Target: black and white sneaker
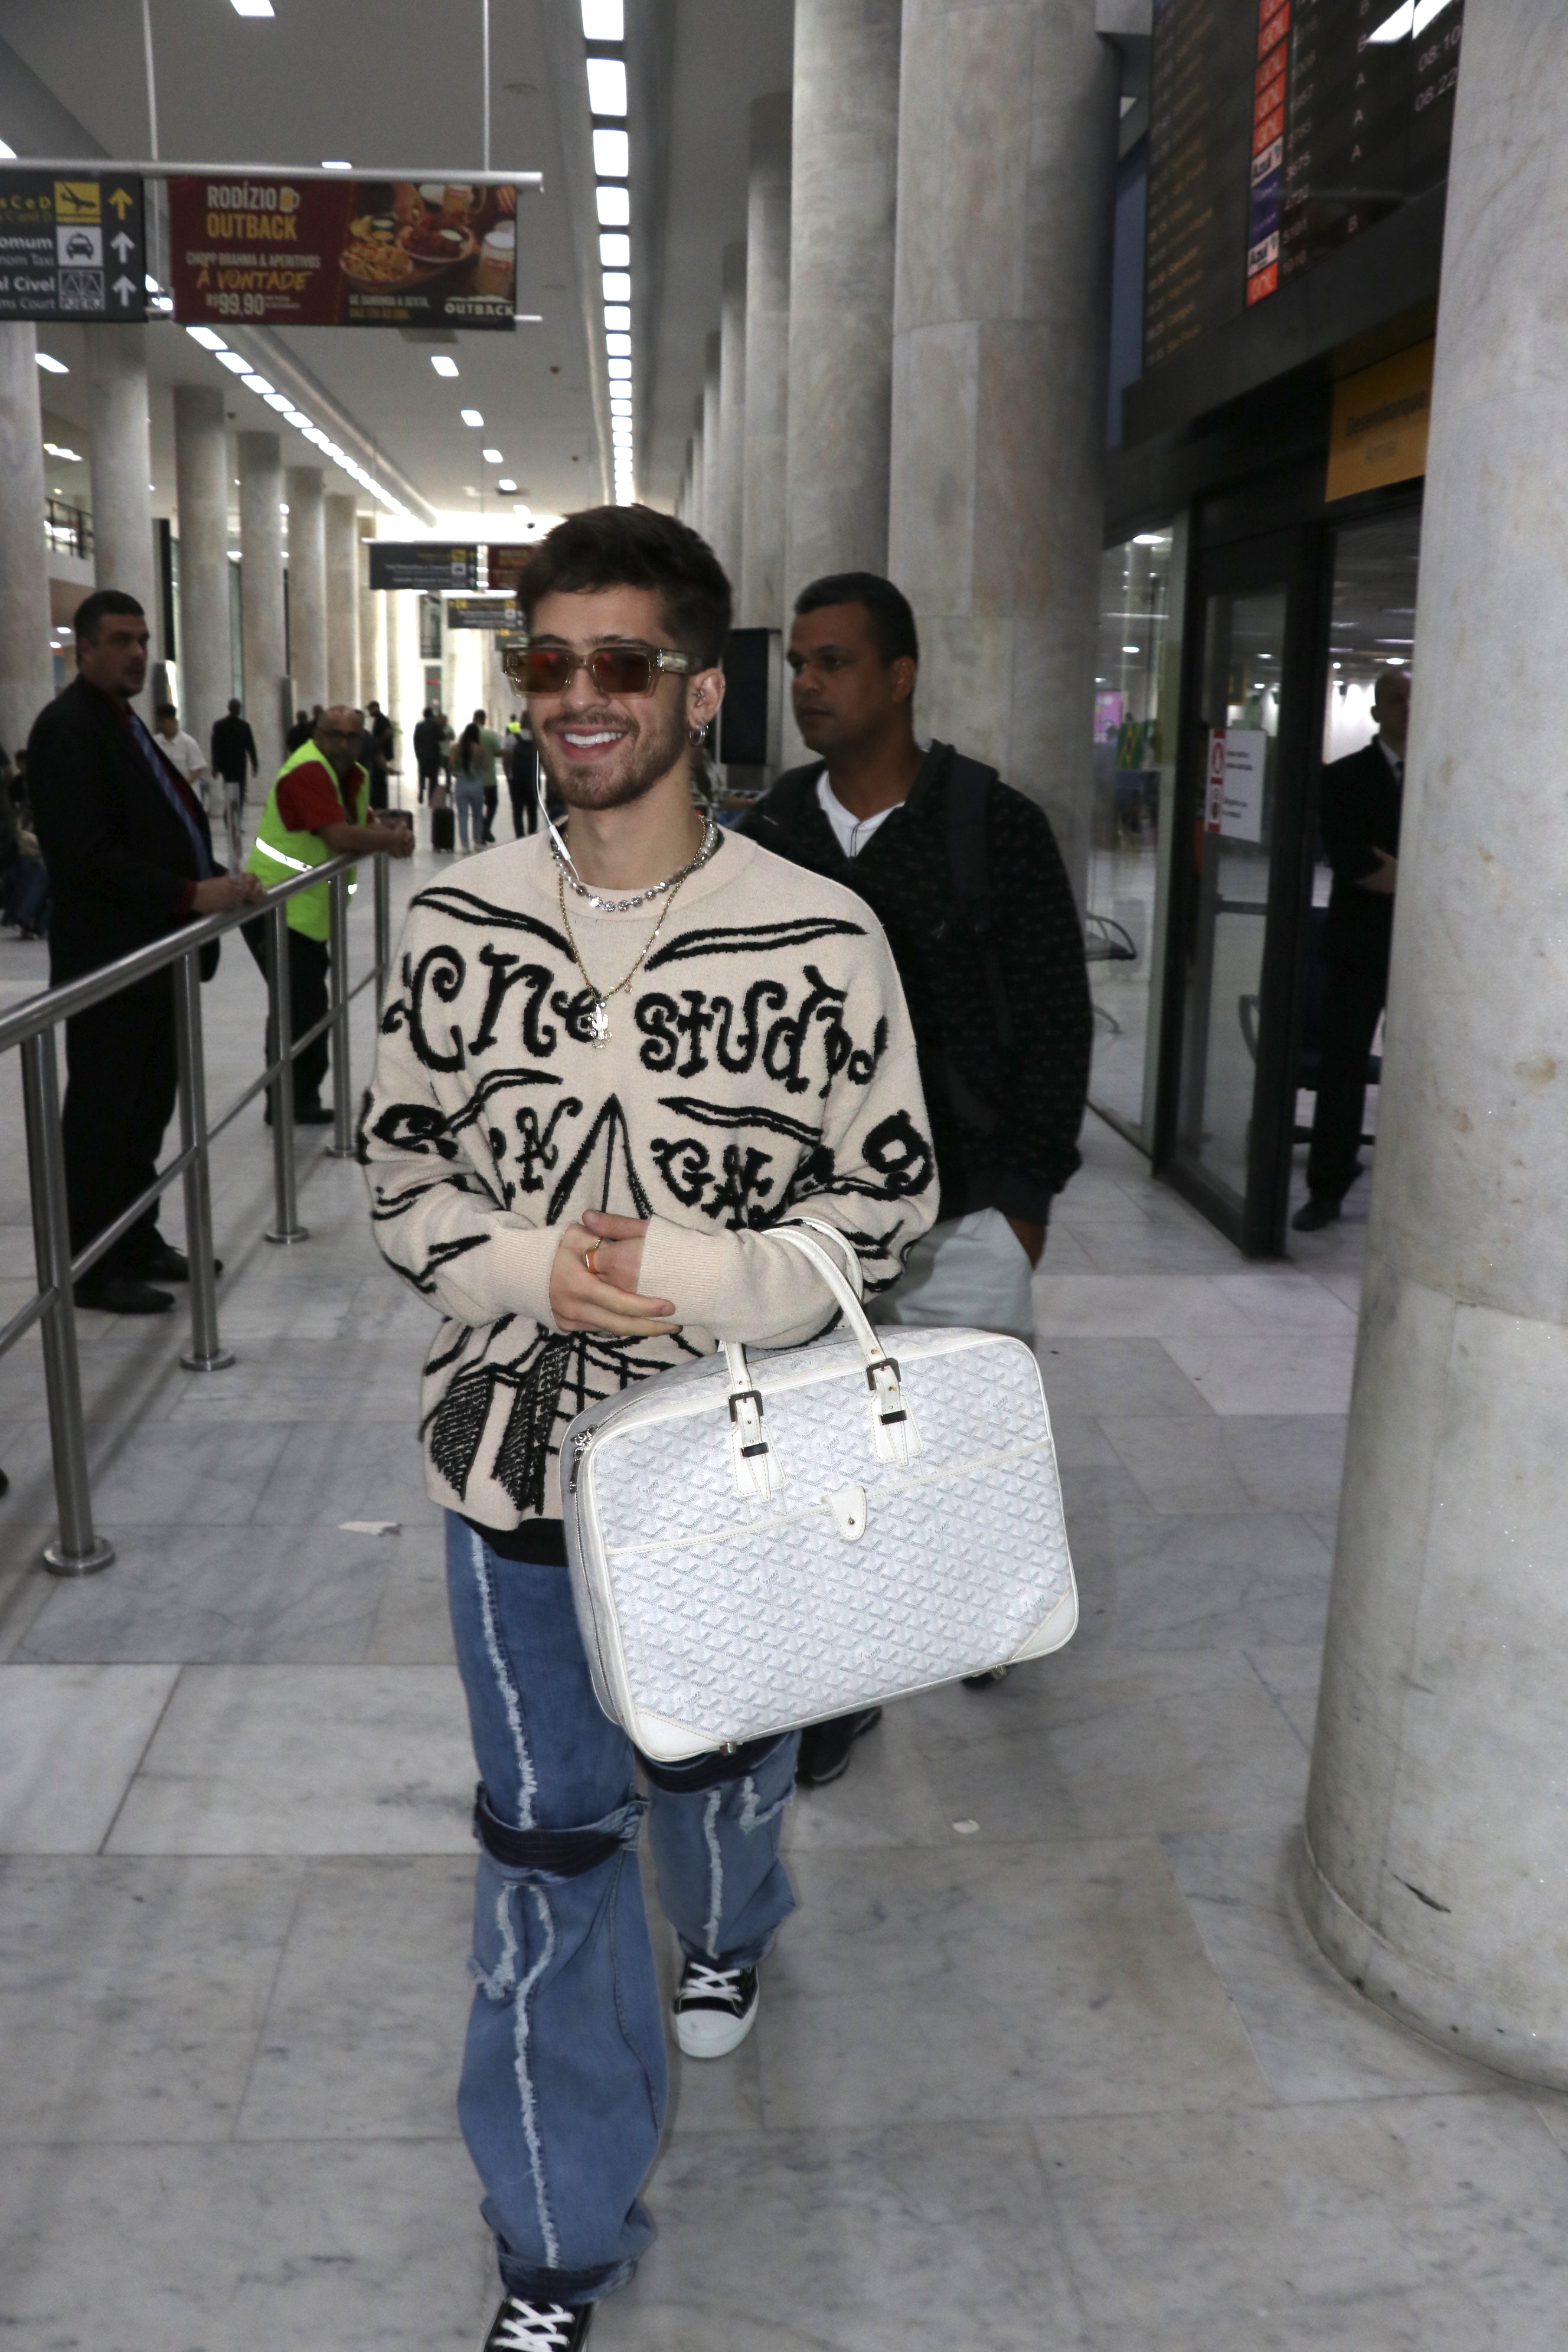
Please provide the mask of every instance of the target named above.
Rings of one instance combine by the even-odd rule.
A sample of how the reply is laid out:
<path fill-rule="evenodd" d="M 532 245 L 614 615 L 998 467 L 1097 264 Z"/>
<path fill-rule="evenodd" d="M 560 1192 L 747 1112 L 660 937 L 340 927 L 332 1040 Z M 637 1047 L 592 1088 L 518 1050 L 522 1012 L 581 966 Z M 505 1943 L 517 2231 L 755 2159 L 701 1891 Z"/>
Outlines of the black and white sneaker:
<path fill-rule="evenodd" d="M 510 2295 L 504 2298 L 481 2347 L 481 2352 L 577 2352 L 586 2342 L 594 2311 L 593 2304 L 574 2307 L 537 2304 Z"/>
<path fill-rule="evenodd" d="M 673 2005 L 678 2046 L 685 2055 L 700 2059 L 720 2058 L 737 2048 L 754 2025 L 760 2001 L 758 1976 L 755 1967 L 719 1968 L 688 1958 Z"/>

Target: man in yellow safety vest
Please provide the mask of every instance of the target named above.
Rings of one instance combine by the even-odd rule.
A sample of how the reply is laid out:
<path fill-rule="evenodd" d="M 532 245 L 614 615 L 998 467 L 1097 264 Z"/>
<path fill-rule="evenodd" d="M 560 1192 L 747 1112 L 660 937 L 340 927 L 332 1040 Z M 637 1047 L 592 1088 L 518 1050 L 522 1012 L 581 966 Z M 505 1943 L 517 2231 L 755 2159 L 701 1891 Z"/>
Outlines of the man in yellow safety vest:
<path fill-rule="evenodd" d="M 247 868 L 270 888 L 339 855 L 384 850 L 404 858 L 413 852 L 412 828 L 401 823 L 384 827 L 367 821 L 368 777 L 357 756 L 363 720 L 358 709 L 333 705 L 319 713 L 311 735 L 283 761 L 269 793 Z M 290 1026 L 296 1039 L 325 1016 L 329 1003 L 330 884 L 325 880 L 296 893 L 288 903 Z M 329 1037 L 324 1031 L 293 1062 L 295 1124 L 327 1125 L 334 1114 L 321 1102 L 321 1087 L 329 1065 Z M 267 968 L 267 923 L 258 921 L 243 927 L 247 944 L 265 974 Z M 265 1050 L 269 1064 L 278 1049 L 269 1020 Z M 271 1121 L 271 1094 L 268 1094 L 266 1117 Z"/>

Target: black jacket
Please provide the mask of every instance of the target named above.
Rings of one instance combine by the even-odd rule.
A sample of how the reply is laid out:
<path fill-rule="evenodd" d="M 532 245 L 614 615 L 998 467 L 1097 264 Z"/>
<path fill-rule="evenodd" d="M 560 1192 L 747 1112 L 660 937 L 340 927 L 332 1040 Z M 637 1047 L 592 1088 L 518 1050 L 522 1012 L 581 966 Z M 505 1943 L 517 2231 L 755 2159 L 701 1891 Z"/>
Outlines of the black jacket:
<path fill-rule="evenodd" d="M 51 877 L 55 901 L 49 937 L 51 982 L 56 984 L 79 976 L 163 937 L 190 919 L 188 886 L 200 879 L 191 839 L 110 698 L 79 677 L 39 715 L 28 741 L 28 777 L 38 838 Z M 211 871 L 215 871 L 206 817 L 195 809 Z M 216 962 L 215 945 L 204 951 L 204 972 Z"/>
<path fill-rule="evenodd" d="M 1376 740 L 1359 751 L 1323 768 L 1321 785 L 1320 826 L 1333 879 L 1323 938 L 1324 955 L 1329 963 L 1386 975 L 1393 925 L 1394 898 L 1358 887 L 1379 867 L 1374 849 L 1397 856 L 1403 789 Z"/>
<path fill-rule="evenodd" d="M 440 721 L 427 719 L 418 721 L 414 729 L 413 742 L 417 768 L 426 775 L 441 767 L 444 753 L 444 730 Z"/>
<path fill-rule="evenodd" d="M 247 782 L 248 772 L 258 772 L 258 762 L 256 743 L 250 725 L 242 718 L 226 715 L 215 723 L 211 731 L 210 756 L 214 773 L 222 780 L 237 782 Z"/>
<path fill-rule="evenodd" d="M 816 794 L 820 761 L 785 773 L 738 828 L 762 845 L 855 890 L 872 907 L 887 933 L 909 1003 L 939 1164 L 943 1219 L 990 1206 L 1025 1221 L 1045 1223 L 1050 1202 L 1080 1163 L 1077 1139 L 1086 1102 L 1092 1025 L 1082 934 L 1073 894 L 1048 820 L 1036 803 L 994 779 L 985 802 L 987 900 L 980 925 L 961 904 L 949 853 L 948 793 L 952 748 L 933 742 L 906 801 L 889 816 L 852 861 L 845 858 Z M 1000 1034 L 998 981 L 1012 1039 Z"/>

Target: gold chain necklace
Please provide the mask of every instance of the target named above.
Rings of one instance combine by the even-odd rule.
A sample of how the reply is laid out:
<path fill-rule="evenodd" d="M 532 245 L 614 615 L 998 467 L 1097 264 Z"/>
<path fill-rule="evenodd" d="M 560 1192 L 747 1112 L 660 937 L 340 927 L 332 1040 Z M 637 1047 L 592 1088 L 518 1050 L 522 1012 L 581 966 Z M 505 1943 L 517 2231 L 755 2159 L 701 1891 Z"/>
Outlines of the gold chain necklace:
<path fill-rule="evenodd" d="M 593 1045 L 597 1048 L 607 1043 L 610 1034 L 609 1004 L 615 996 L 628 989 L 652 951 L 686 875 L 678 876 L 663 902 L 652 931 L 623 980 L 606 991 L 601 991 L 587 974 L 566 908 L 564 877 L 558 873 L 558 898 L 562 921 L 575 963 L 595 1003 L 589 1019 Z"/>

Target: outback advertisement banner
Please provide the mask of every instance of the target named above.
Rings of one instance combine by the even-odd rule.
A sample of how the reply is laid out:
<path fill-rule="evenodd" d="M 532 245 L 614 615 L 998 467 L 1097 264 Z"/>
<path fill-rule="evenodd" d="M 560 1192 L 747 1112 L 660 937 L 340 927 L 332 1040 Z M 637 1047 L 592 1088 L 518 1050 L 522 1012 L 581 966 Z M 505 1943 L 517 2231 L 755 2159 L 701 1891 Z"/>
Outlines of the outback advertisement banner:
<path fill-rule="evenodd" d="M 510 331 L 515 321 L 516 189 L 437 183 L 287 180 L 178 178 L 169 182 L 170 251 L 176 318 L 181 323 L 384 326 L 431 324 Z"/>

